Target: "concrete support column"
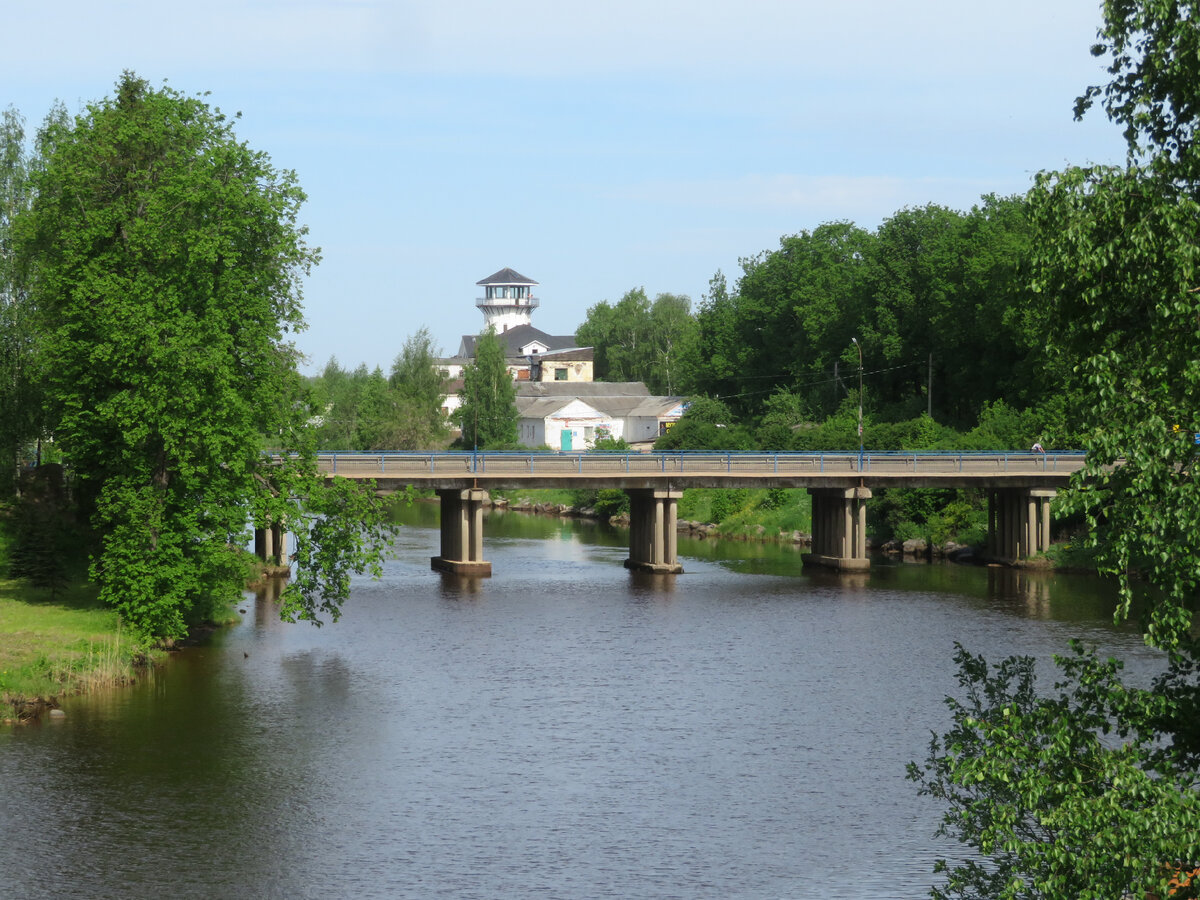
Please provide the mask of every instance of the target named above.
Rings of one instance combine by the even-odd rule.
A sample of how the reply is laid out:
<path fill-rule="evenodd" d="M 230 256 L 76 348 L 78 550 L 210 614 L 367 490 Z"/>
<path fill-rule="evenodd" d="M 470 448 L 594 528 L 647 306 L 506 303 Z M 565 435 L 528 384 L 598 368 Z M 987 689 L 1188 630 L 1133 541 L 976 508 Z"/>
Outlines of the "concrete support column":
<path fill-rule="evenodd" d="M 254 553 L 257 559 L 263 562 L 269 561 L 271 553 L 271 533 L 270 529 L 258 528 L 254 528 Z"/>
<path fill-rule="evenodd" d="M 997 560 L 1013 562 L 1030 558 L 1049 549 L 1051 526 L 1050 501 L 1057 491 L 1022 488 L 998 488 L 988 492 L 988 555 Z"/>
<path fill-rule="evenodd" d="M 274 525 L 264 528 L 254 528 L 255 556 L 261 561 L 268 564 L 275 564 L 277 560 L 282 563 L 282 557 L 284 552 L 282 548 L 286 546 L 283 542 L 283 530 L 281 526 Z"/>
<path fill-rule="evenodd" d="M 487 492 L 479 489 L 437 490 L 440 502 L 440 555 L 431 559 L 431 568 L 456 574 L 491 575 L 492 568 L 491 563 L 483 560 L 483 513 L 485 501 L 489 498 Z"/>
<path fill-rule="evenodd" d="M 624 564 L 626 568 L 657 573 L 678 574 L 684 570 L 677 560 L 677 505 L 682 491 L 649 489 L 626 489 L 630 502 L 630 555 Z"/>
<path fill-rule="evenodd" d="M 987 527 L 986 548 L 989 555 L 995 555 L 994 550 L 997 545 L 998 498 L 996 490 L 990 488 L 987 492 Z"/>
<path fill-rule="evenodd" d="M 1038 526 L 1038 513 L 1039 505 L 1031 492 L 1024 495 L 1024 514 L 1021 531 L 1021 549 L 1023 557 L 1029 557 L 1036 554 L 1038 541 L 1040 536 L 1040 530 Z"/>
<path fill-rule="evenodd" d="M 287 531 L 283 523 L 277 522 L 270 527 L 271 541 L 279 565 L 288 565 L 287 543 L 286 539 Z"/>
<path fill-rule="evenodd" d="M 1044 553 L 1049 549 L 1051 540 L 1051 520 L 1050 503 L 1058 491 L 1052 490 L 1029 490 L 1031 510 L 1031 546 L 1033 553 Z"/>
<path fill-rule="evenodd" d="M 813 529 L 812 552 L 803 556 L 804 564 L 820 565 L 841 570 L 864 570 L 868 568 L 866 525 L 866 502 L 872 495 L 869 488 L 858 487 L 846 489 L 811 488 Z"/>

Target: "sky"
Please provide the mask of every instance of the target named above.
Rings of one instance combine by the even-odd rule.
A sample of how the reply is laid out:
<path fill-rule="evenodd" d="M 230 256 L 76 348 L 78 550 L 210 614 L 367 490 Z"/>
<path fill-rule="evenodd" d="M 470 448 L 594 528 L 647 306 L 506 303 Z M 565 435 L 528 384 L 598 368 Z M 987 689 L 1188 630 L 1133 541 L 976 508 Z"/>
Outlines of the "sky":
<path fill-rule="evenodd" d="M 1102 64 L 1088 53 L 1100 22 L 1100 0 L 687 0 L 503 0 L 210 0 L 203 5 L 167 0 L 10 0 L 5 6 L 6 51 L 0 55 L 0 107 L 14 106 L 33 129 L 57 100 L 73 113 L 109 95 L 124 69 L 241 115 L 236 134 L 282 169 L 294 170 L 309 199 L 300 216 L 323 259 L 303 286 L 307 329 L 295 337 L 311 374 L 334 356 L 342 367 L 389 367 L 408 337 L 424 327 L 445 356 L 482 327 L 476 282 L 507 266 L 539 283 L 533 325 L 553 335 L 572 335 L 598 301 L 616 302 L 631 288 L 688 295 L 698 306 L 718 270 L 735 287 L 743 259 L 777 248 L 782 237 L 838 220 L 873 229 L 900 209 L 933 203 L 968 211 L 983 195 L 1024 193 L 1037 171 L 1124 159 L 1120 132 L 1098 110 L 1075 122 L 1072 103 L 1086 86 L 1106 81 Z"/>

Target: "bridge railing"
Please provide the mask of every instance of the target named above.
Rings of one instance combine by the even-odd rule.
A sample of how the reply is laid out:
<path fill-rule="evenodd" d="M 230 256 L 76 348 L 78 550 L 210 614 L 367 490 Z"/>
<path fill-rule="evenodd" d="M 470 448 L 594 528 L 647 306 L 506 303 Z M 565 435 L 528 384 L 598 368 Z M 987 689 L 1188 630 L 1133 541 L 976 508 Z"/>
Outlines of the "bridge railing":
<path fill-rule="evenodd" d="M 427 478 L 466 476 L 546 477 L 695 474 L 763 475 L 916 474 L 1012 474 L 1045 473 L 1070 474 L 1083 466 L 1082 451 L 1035 453 L 1026 451 L 998 452 L 908 452 L 904 451 L 776 452 L 677 451 L 641 453 L 587 452 L 486 452 L 388 453 L 323 453 L 318 456 L 319 469 L 327 474 L 356 478 L 402 477 Z"/>

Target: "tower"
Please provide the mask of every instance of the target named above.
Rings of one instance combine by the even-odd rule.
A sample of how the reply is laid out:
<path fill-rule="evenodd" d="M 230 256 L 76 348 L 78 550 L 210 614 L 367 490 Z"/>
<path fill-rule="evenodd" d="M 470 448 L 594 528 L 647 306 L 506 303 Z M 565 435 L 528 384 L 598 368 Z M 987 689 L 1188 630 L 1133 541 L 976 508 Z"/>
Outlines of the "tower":
<path fill-rule="evenodd" d="M 483 313 L 485 320 L 484 329 L 491 325 L 498 334 L 520 325 L 531 325 L 531 313 L 539 304 L 539 300 L 532 295 L 532 287 L 539 284 L 507 267 L 476 283 L 484 288 L 484 296 L 476 300 L 476 305 Z"/>

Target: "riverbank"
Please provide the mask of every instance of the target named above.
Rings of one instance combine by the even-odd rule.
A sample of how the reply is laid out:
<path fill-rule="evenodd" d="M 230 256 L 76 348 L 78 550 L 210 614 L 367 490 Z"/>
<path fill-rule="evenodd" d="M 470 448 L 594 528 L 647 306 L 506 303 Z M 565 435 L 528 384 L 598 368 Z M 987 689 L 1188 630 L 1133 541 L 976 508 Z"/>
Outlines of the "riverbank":
<path fill-rule="evenodd" d="M 67 695 L 86 693 L 130 683 L 150 660 L 152 655 L 125 632 L 115 611 L 99 605 L 93 585 L 74 583 L 60 589 L 36 588 L 18 580 L 0 580 L 0 720 L 22 720 L 32 718 L 58 706 L 58 699 Z"/>
<path fill-rule="evenodd" d="M 99 604 L 94 584 L 77 580 L 59 588 L 36 588 L 19 579 L 0 579 L 0 722 L 32 721 L 58 708 L 63 697 L 97 692 L 129 685 L 143 677 L 147 668 L 164 662 L 170 649 L 163 647 L 149 647 L 135 640 L 123 627 L 116 611 Z M 256 562 L 249 587 L 287 574 L 287 567 L 271 567 Z M 231 606 L 227 621 L 236 620 L 236 612 Z M 222 624 L 209 623 L 207 631 Z M 197 628 L 198 637 L 205 632 Z"/>

